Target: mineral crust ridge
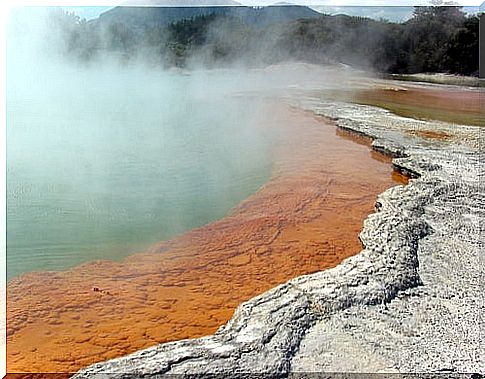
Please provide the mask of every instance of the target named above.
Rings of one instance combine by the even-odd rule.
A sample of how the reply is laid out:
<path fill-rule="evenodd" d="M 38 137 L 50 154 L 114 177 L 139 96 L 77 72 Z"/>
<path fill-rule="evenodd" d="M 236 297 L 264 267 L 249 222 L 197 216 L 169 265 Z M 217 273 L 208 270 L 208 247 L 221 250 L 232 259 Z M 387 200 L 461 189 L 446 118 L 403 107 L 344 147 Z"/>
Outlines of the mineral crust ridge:
<path fill-rule="evenodd" d="M 211 336 L 161 344 L 120 358 L 94 364 L 78 372 L 74 378 L 109 378 L 218 377 L 244 378 L 253 376 L 264 377 L 301 377 L 310 373 L 333 373 L 323 377 L 352 377 L 353 373 L 382 373 L 399 377 L 478 377 L 485 372 L 483 338 L 484 295 L 482 290 L 484 238 L 481 222 L 485 208 L 481 166 L 484 157 L 480 147 L 484 140 L 479 127 L 446 124 L 442 122 L 416 120 L 397 116 L 383 109 L 368 106 L 326 101 L 303 94 L 294 94 L 283 99 L 291 105 L 335 120 L 337 127 L 372 138 L 372 149 L 392 155 L 395 169 L 412 177 L 408 185 L 390 188 L 377 197 L 374 213 L 365 220 L 360 237 L 364 249 L 359 254 L 345 260 L 335 268 L 296 278 L 240 305 L 229 322 Z M 417 130 L 446 131 L 455 137 L 448 140 L 426 139 L 408 132 Z"/>

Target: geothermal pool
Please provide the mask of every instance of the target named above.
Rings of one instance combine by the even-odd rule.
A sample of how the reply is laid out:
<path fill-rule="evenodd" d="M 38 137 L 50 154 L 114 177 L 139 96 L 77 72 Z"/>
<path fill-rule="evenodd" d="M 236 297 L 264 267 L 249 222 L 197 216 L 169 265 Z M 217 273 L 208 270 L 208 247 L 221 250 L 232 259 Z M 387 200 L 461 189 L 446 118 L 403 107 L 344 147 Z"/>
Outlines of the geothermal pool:
<path fill-rule="evenodd" d="M 373 211 L 376 195 L 392 185 L 406 183 L 405 178 L 393 173 L 389 158 L 372 152 L 367 142 L 337 130 L 329 121 L 290 107 L 280 100 L 264 100 L 260 98 L 262 110 L 252 134 L 272 142 L 258 147 L 254 172 L 262 173 L 263 184 L 219 219 L 160 242 L 144 252 L 128 256 L 122 260 L 89 261 L 65 271 L 53 272 L 42 271 L 14 277 L 8 284 L 7 333 L 9 372 L 73 372 L 92 363 L 120 356 L 163 342 L 208 335 L 229 320 L 234 310 L 240 303 L 292 278 L 332 267 L 361 250 L 358 235 L 365 217 Z M 270 177 L 265 181 L 265 167 L 269 167 Z M 242 97 L 238 97 L 244 106 L 248 103 Z"/>
<path fill-rule="evenodd" d="M 225 89 L 229 76 L 182 75 L 152 70 L 149 75 L 137 68 L 96 70 L 62 66 L 56 66 L 30 75 L 13 75 L 7 92 L 7 266 L 9 279 L 27 272 L 43 270 L 63 270 L 78 264 L 98 259 L 120 259 L 131 253 L 146 250 L 150 245 L 222 217 L 234 206 L 254 192 L 269 178 L 271 171 L 269 155 L 270 136 L 258 125 L 262 106 L 261 101 L 230 97 Z"/>
<path fill-rule="evenodd" d="M 51 65 L 10 70 L 7 91 L 7 265 L 9 280 L 7 288 L 8 372 L 73 372 L 89 364 L 124 355 L 159 343 L 211 334 L 231 318 L 235 308 L 242 302 L 292 278 L 333 267 L 362 249 L 358 237 L 364 219 L 373 211 L 376 196 L 390 186 L 407 182 L 394 172 L 389 159 L 371 151 L 368 142 L 337 130 L 333 122 L 288 106 L 287 98 L 315 86 L 315 73 L 306 66 L 271 67 L 263 70 L 225 70 L 174 72 L 150 69 L 139 65 L 86 67 L 74 65 Z M 322 70 L 318 84 L 320 88 L 344 85 L 336 76 Z"/>

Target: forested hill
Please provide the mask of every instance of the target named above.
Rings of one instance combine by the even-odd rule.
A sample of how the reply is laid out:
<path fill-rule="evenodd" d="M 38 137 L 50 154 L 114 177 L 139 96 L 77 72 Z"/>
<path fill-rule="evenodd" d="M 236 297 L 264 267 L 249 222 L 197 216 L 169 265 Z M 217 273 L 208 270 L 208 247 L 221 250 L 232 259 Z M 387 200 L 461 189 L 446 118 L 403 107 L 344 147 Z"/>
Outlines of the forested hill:
<path fill-rule="evenodd" d="M 313 18 L 321 16 L 321 14 L 305 6 L 287 5 L 289 6 L 270 6 L 257 8 L 242 6 L 201 6 L 171 7 L 140 7 L 124 6 L 116 7 L 100 15 L 98 19 L 92 22 L 104 25 L 115 23 L 121 23 L 128 27 L 141 31 L 156 27 L 162 27 L 178 21 L 194 18 L 198 16 L 219 15 L 233 18 L 252 26 L 265 26 L 276 23 L 293 21 L 298 19 Z"/>
<path fill-rule="evenodd" d="M 52 34 L 63 37 L 62 54 L 88 62 L 102 55 L 116 56 L 123 60 L 142 59 L 165 67 L 174 66 L 202 65 L 210 67 L 238 63 L 254 66 L 292 60 L 305 61 L 315 63 L 342 63 L 365 69 L 395 73 L 444 72 L 471 75 L 478 75 L 478 36 L 479 20 L 477 16 L 466 16 L 461 7 L 449 6 L 416 7 L 412 18 L 404 23 L 394 23 L 383 20 L 378 21 L 362 17 L 323 15 L 303 6 L 276 6 L 257 8 L 237 7 L 117 7 L 101 15 L 98 19 L 88 22 L 74 15 L 61 11 L 53 12 L 50 24 Z"/>

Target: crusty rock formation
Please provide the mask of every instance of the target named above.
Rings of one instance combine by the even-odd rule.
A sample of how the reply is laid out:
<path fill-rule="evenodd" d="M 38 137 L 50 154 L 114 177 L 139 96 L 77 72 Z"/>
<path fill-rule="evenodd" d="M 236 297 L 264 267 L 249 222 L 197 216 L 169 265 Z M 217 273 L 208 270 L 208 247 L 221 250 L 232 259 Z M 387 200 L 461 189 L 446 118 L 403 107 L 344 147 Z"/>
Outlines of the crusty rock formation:
<path fill-rule="evenodd" d="M 480 282 L 484 273 L 479 261 L 483 253 L 484 239 L 480 224 L 484 209 L 483 185 L 480 181 L 480 162 L 483 156 L 479 149 L 481 136 L 478 128 L 406 119 L 374 107 L 327 102 L 300 95 L 285 99 L 294 105 L 334 119 L 339 127 L 372 137 L 374 149 L 393 155 L 395 168 L 415 178 L 406 186 L 393 187 L 381 194 L 376 201 L 376 212 L 367 218 L 360 236 L 365 250 L 332 269 L 296 278 L 239 306 L 233 318 L 212 336 L 163 344 L 124 357 L 93 365 L 79 372 L 75 378 L 93 377 L 95 373 L 104 378 L 160 377 L 171 374 L 221 374 L 231 378 L 244 377 L 251 373 L 284 377 L 301 372 L 485 372 L 484 355 L 481 333 L 484 305 Z M 456 131 L 462 138 L 443 141 L 421 138 L 406 131 L 413 130 L 439 130 Z"/>
<path fill-rule="evenodd" d="M 427 233 L 418 240 L 416 255 L 417 272 L 421 285 L 400 291 L 390 302 L 370 307 L 356 304 L 319 323 L 306 334 L 292 362 L 292 371 L 359 372 L 376 372 L 380 371 L 414 373 L 427 372 L 440 373 L 446 378 L 455 373 L 485 373 L 485 368 L 482 330 L 484 309 L 483 292 L 483 247 L 485 241 L 481 224 L 484 214 L 484 184 L 481 180 L 484 155 L 480 148 L 483 138 L 480 128 L 401 118 L 377 108 L 363 107 L 363 112 L 367 115 L 366 120 L 355 120 L 362 115 L 360 106 L 311 103 L 316 112 L 331 116 L 337 112 L 344 115 L 339 125 L 374 137 L 373 146 L 399 157 L 393 161 L 397 169 L 418 176 L 401 194 L 401 200 L 391 198 L 396 189 L 391 189 L 379 197 L 377 205 L 384 199 L 394 204 L 404 201 L 407 206 L 413 206 L 422 211 L 414 213 L 426 225 Z M 451 141 L 411 137 L 410 130 L 447 131 L 452 135 Z"/>

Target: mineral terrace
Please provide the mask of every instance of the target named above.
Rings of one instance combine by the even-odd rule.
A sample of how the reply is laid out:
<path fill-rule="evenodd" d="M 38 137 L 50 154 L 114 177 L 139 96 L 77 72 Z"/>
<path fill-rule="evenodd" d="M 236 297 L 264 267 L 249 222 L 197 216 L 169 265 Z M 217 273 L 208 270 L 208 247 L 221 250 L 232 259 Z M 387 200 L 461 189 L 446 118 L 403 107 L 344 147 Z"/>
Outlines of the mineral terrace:
<path fill-rule="evenodd" d="M 299 92 L 283 99 L 292 105 L 335 120 L 338 127 L 373 138 L 373 149 L 392 155 L 395 168 L 413 178 L 407 186 L 396 186 L 382 193 L 376 200 L 376 212 L 367 218 L 360 236 L 364 248 L 361 253 L 348 259 L 333 269 L 296 278 L 240 305 L 231 320 L 212 336 L 163 344 L 120 358 L 93 365 L 79 372 L 75 378 L 91 378 L 94 373 L 108 378 L 159 377 L 165 374 L 222 374 L 229 377 L 244 377 L 251 373 L 280 375 L 284 377 L 303 372 L 386 372 L 408 373 L 435 372 L 449 377 L 456 373 L 485 373 L 483 336 L 484 295 L 482 291 L 484 240 L 480 222 L 485 209 L 484 184 L 480 182 L 483 138 L 480 128 L 404 118 L 378 108 L 325 101 Z M 448 138 L 433 138 L 445 134 Z"/>

